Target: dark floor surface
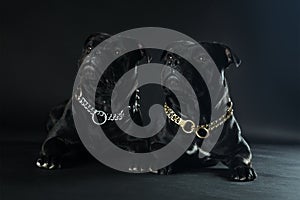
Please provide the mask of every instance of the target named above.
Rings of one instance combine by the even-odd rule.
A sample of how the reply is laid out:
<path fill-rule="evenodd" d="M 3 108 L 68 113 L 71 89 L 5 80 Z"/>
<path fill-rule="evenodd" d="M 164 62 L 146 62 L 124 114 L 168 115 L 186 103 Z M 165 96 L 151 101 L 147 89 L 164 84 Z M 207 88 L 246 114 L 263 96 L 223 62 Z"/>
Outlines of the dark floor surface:
<path fill-rule="evenodd" d="M 6 134 L 7 137 L 2 137 L 0 141 L 0 200 L 19 199 L 26 199 L 30 200 L 39 199 L 70 199 L 74 200 L 79 199 L 101 199 L 105 200 L 116 199 L 127 199 L 131 200 L 138 199 L 142 200 L 153 199 L 164 199 L 175 200 L 183 199 L 188 200 L 199 199 L 235 199 L 250 200 L 261 199 L 265 200 L 270 199 L 295 199 L 300 199 L 300 146 L 294 145 L 252 145 L 254 167 L 258 174 L 258 179 L 253 182 L 243 183 L 229 182 L 226 177 L 228 176 L 228 170 L 222 165 L 213 168 L 190 171 L 167 176 L 150 174 L 130 174 L 118 172 L 103 166 L 99 162 L 92 159 L 84 160 L 79 164 L 72 167 L 70 166 L 64 169 L 52 171 L 43 170 L 36 168 L 34 164 L 37 153 L 40 147 L 40 141 L 27 136 L 24 132 L 23 136 L 17 136 Z"/>

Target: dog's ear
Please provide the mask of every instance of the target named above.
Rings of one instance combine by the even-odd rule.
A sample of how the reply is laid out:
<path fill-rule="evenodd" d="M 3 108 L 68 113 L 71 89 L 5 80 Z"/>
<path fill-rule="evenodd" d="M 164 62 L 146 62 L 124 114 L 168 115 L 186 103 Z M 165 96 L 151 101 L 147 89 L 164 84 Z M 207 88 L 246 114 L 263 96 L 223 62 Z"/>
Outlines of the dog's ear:
<path fill-rule="evenodd" d="M 100 43 L 110 37 L 110 35 L 106 33 L 103 33 L 97 32 L 89 35 L 86 39 L 83 45 L 82 52 L 80 57 L 78 61 L 78 66 L 80 66 L 84 59 L 91 51 L 93 49 Z"/>
<path fill-rule="evenodd" d="M 236 68 L 237 67 L 241 64 L 241 61 L 235 53 L 226 45 L 220 43 L 214 42 L 200 42 L 200 43 L 205 49 L 209 54 L 214 61 L 217 66 L 220 70 L 223 70 L 230 66 L 231 64 L 235 64 Z"/>
<path fill-rule="evenodd" d="M 241 63 L 241 60 L 240 59 L 227 45 L 221 44 L 220 44 L 224 49 L 226 57 L 227 57 L 228 61 L 228 65 L 227 67 L 231 64 L 235 64 L 236 68 L 237 66 L 238 68 Z"/>
<path fill-rule="evenodd" d="M 86 38 L 86 39 L 84 43 L 84 48 L 85 48 L 90 45 L 90 46 L 94 47 L 93 48 L 106 39 L 110 37 L 110 35 L 106 33 L 96 32 L 91 34 Z"/>

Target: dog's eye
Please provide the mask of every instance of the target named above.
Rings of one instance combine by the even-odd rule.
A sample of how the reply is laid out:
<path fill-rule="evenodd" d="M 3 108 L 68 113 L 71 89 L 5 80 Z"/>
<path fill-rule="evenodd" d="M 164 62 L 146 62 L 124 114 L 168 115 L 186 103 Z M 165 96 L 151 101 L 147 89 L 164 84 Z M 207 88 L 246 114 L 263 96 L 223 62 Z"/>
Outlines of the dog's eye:
<path fill-rule="evenodd" d="M 87 47 L 87 52 L 90 53 L 92 49 L 92 47 L 90 46 Z"/>
<path fill-rule="evenodd" d="M 208 58 L 204 56 L 200 55 L 201 56 L 196 57 L 197 60 L 204 63 L 207 62 Z"/>
<path fill-rule="evenodd" d="M 120 49 L 116 49 L 115 52 L 116 55 L 119 55 L 120 53 Z"/>

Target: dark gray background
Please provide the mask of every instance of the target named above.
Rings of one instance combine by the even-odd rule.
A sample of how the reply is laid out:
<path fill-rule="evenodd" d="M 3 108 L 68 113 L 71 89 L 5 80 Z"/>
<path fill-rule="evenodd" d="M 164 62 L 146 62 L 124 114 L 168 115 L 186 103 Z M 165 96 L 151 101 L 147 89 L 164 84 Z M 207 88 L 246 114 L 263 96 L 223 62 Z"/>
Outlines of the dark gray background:
<path fill-rule="evenodd" d="M 244 135 L 252 142 L 300 142 L 300 116 L 299 112 L 300 94 L 300 11 L 300 2 L 296 0 L 292 1 L 216 1 L 209 0 L 205 1 L 183 1 L 175 3 L 174 1 L 136 1 L 132 2 L 122 1 L 77 1 L 69 2 L 61 1 L 44 4 L 40 2 L 32 3 L 25 1 L 21 2 L 9 1 L 2 3 L 0 15 L 1 25 L 0 39 L 1 55 L 1 129 L 14 129 L 21 133 L 34 132 L 41 134 L 36 137 L 45 136 L 44 127 L 47 114 L 51 107 L 70 97 L 77 70 L 77 60 L 81 52 L 81 47 L 86 37 L 93 32 L 107 32 L 113 34 L 132 28 L 147 26 L 155 26 L 169 28 L 182 32 L 200 41 L 218 41 L 229 45 L 243 61 L 240 68 L 231 67 L 227 72 L 227 78 L 230 84 L 232 98 L 235 103 L 235 113 L 244 131 Z"/>

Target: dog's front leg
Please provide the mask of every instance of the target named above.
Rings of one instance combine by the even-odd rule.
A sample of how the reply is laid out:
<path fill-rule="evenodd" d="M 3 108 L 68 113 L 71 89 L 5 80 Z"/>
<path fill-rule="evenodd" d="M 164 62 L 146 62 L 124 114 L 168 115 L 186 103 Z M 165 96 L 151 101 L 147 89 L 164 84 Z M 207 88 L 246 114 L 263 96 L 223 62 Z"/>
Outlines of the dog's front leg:
<path fill-rule="evenodd" d="M 71 99 L 63 106 L 59 106 L 58 109 L 55 109 L 50 112 L 50 116 L 48 121 L 47 126 L 48 135 L 45 141 L 43 142 L 42 147 L 37 160 L 36 165 L 41 168 L 49 169 L 53 169 L 60 168 L 61 164 L 62 158 L 69 150 L 68 145 L 75 141 L 79 142 L 78 136 L 77 136 L 73 120 L 71 103 L 72 105 Z"/>
<path fill-rule="evenodd" d="M 257 176 L 255 171 L 252 167 L 252 156 L 250 148 L 247 143 L 241 135 L 241 129 L 233 115 L 224 125 L 223 130 L 221 136 L 219 140 L 211 152 L 212 155 L 220 160 L 227 166 L 228 166 L 231 172 L 231 180 L 236 181 L 250 181 L 254 180 Z"/>
<path fill-rule="evenodd" d="M 241 139 L 236 147 L 236 149 L 235 154 L 232 155 L 222 161 L 224 164 L 228 166 L 231 172 L 231 180 L 236 181 L 253 181 L 257 176 L 255 170 L 253 169 L 251 159 L 252 161 L 252 155 L 249 147 L 245 140 L 241 137 Z"/>

